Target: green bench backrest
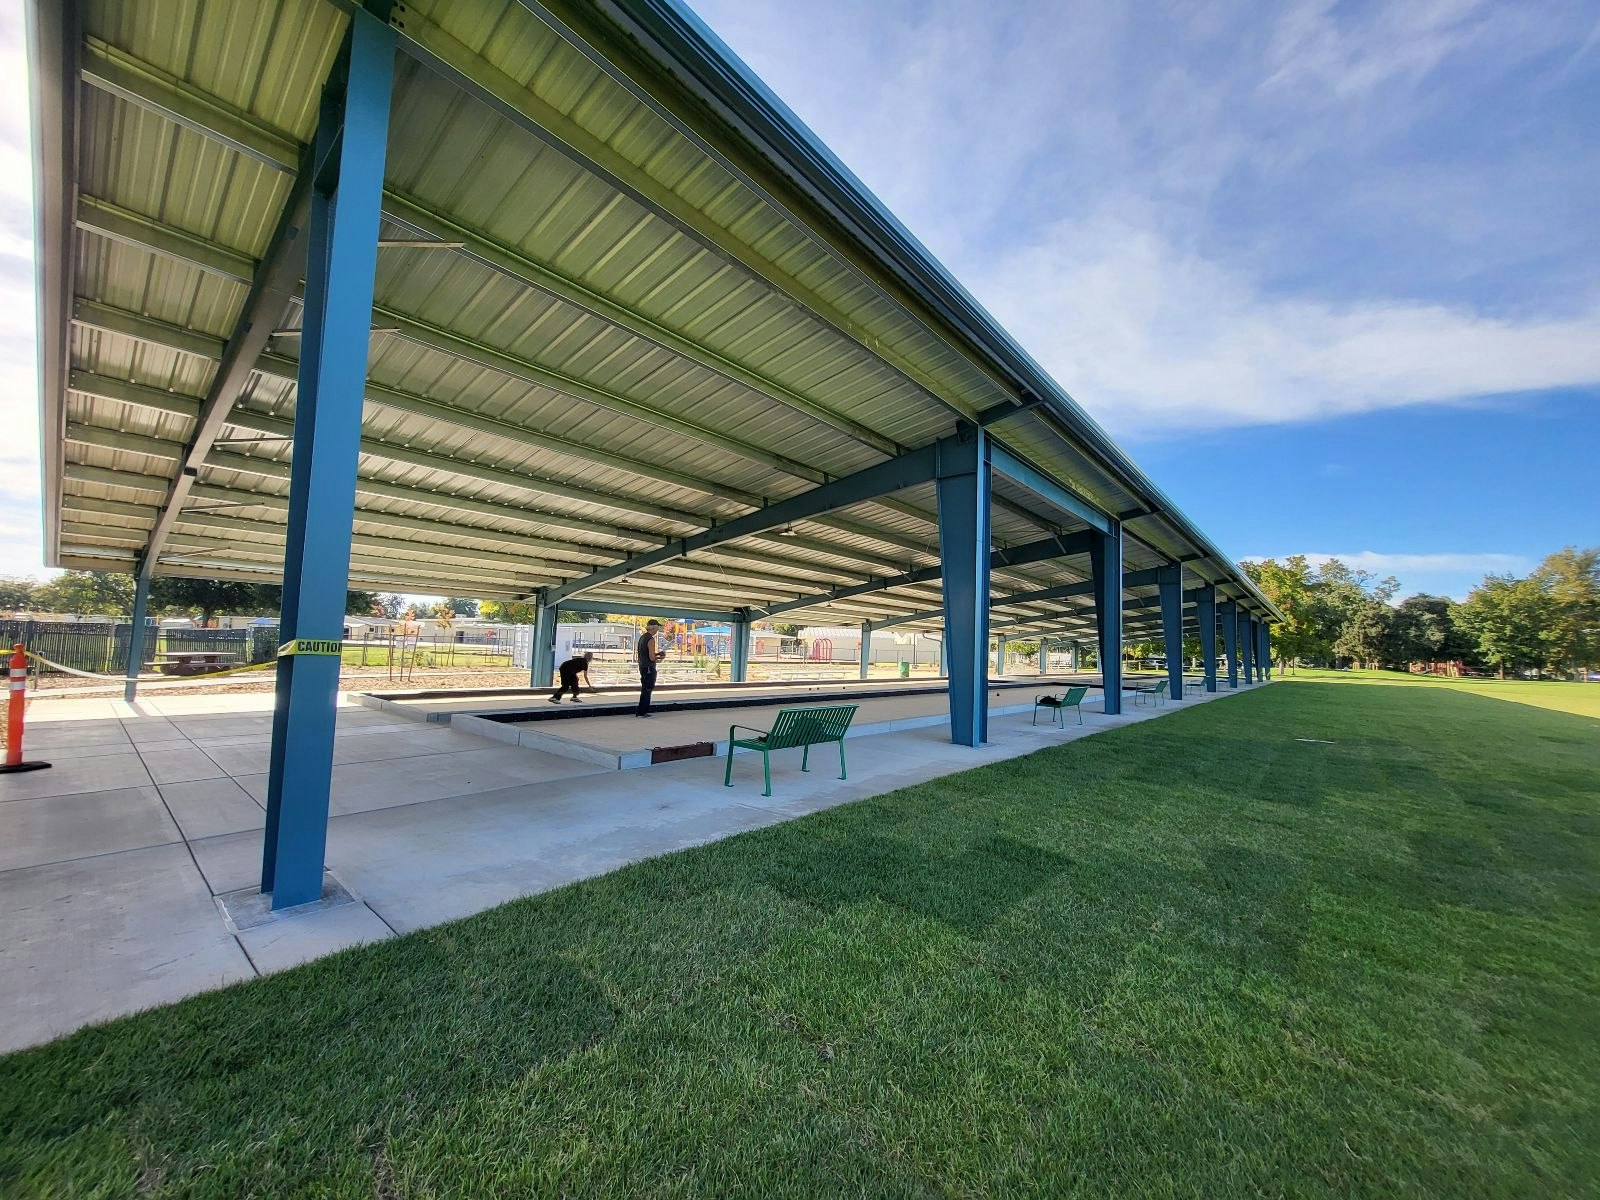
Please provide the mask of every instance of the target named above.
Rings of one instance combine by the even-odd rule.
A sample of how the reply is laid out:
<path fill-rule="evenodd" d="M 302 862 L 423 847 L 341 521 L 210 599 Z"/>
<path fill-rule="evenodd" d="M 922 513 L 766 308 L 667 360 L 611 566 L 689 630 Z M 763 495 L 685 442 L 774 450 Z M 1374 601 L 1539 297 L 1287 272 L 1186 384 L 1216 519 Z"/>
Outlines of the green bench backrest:
<path fill-rule="evenodd" d="M 843 738 L 857 710 L 857 705 L 833 706 L 782 710 L 777 716 L 766 739 L 769 749 L 782 749 L 835 741 Z"/>

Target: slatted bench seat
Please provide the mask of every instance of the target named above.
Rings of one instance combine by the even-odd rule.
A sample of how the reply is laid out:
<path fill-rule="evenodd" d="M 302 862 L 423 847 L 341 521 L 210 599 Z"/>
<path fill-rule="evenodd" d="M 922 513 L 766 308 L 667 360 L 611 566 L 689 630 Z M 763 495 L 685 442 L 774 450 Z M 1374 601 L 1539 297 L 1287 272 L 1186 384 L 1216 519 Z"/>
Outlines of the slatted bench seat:
<path fill-rule="evenodd" d="M 841 770 L 840 779 L 846 779 L 844 739 L 859 705 L 834 705 L 780 710 L 768 731 L 737 725 L 730 726 L 725 786 L 732 786 L 731 776 L 735 747 L 753 750 L 762 753 L 765 787 L 764 796 L 771 796 L 770 753 L 775 750 L 803 747 L 802 770 L 807 771 L 810 746 L 838 742 Z M 736 736 L 740 729 L 757 736 L 741 738 Z"/>

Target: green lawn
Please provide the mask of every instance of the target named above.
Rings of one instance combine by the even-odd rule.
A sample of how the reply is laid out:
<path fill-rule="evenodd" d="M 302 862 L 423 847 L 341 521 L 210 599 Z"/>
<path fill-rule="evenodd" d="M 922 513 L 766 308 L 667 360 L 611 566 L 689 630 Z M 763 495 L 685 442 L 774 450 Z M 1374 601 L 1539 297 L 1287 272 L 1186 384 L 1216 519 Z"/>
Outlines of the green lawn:
<path fill-rule="evenodd" d="M 1538 1197 L 1600 1195 L 1600 728 L 1593 686 L 1416 683 L 1392 676 L 1308 677 L 663 859 L 437 929 L 111 1024 L 0 1061 L 0 1195 L 20 1196 L 932 1195 Z"/>

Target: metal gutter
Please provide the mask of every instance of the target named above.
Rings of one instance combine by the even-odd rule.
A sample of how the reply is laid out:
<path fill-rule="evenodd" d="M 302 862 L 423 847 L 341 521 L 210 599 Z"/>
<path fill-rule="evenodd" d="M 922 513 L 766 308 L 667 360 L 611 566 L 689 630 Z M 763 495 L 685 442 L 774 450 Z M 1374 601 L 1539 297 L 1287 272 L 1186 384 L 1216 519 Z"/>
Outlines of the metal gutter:
<path fill-rule="evenodd" d="M 37 273 L 36 313 L 41 406 L 41 458 L 44 563 L 51 567 L 61 566 L 61 513 L 53 498 L 62 495 L 65 460 L 65 407 L 75 264 L 74 218 L 77 205 L 77 90 L 80 19 L 75 0 L 26 0 L 27 39 L 30 62 Z"/>
<path fill-rule="evenodd" d="M 979 364 L 1014 381 L 1020 405 L 1042 397 L 1042 407 L 1119 477 L 1132 492 L 1206 555 L 1230 566 L 1230 573 L 1266 613 L 1282 621 L 1283 615 L 1209 538 L 1121 451 L 1099 425 L 1038 364 L 747 65 L 680 0 L 605 0 L 601 10 L 663 71 L 798 187 L 812 207 L 869 250 L 899 286 L 908 289 L 931 314 L 979 353 Z M 545 4 L 522 0 L 523 5 L 547 20 L 553 15 Z M 658 97 L 641 96 L 659 112 L 665 107 Z M 670 113 L 662 112 L 678 129 L 686 124 Z M 570 26 L 552 21 L 569 37 Z M 622 80 L 637 95 L 640 89 Z"/>

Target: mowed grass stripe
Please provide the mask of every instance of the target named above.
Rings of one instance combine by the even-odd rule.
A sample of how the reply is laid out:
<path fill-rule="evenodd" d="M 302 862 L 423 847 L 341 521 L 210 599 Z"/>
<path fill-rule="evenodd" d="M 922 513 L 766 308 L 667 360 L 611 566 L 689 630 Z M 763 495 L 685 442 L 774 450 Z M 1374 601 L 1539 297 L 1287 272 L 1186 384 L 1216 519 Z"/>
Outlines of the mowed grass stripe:
<path fill-rule="evenodd" d="M 1466 687 L 1362 678 L 1297 680 L 640 865 L 452 924 L 123 1020 L 0 1060 L 0 1191 L 9 1196 L 957 1195 L 1586 1195 L 1597 1180 L 1600 962 L 1600 720 L 1531 701 L 1583 709 L 1577 685 L 1518 685 L 1517 704 Z"/>

